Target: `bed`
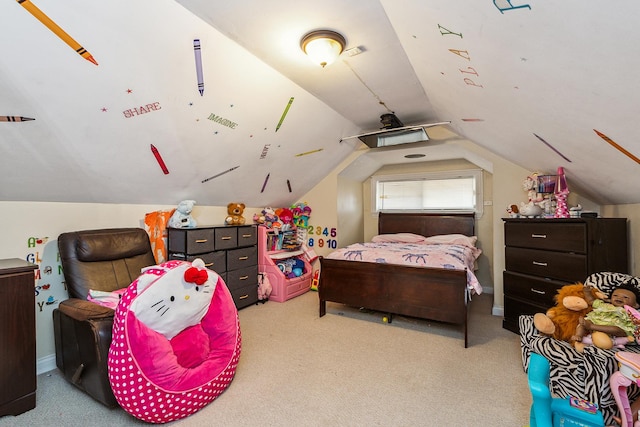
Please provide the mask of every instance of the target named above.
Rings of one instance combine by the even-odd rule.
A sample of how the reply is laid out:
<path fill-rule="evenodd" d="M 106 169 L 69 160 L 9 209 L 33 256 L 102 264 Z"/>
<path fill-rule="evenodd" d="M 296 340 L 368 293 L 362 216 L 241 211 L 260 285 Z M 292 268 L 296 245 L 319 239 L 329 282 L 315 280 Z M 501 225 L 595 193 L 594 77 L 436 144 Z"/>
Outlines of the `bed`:
<path fill-rule="evenodd" d="M 356 260 L 330 259 L 333 254 L 320 258 L 320 273 L 318 285 L 319 301 L 319 314 L 322 318 L 326 313 L 327 302 L 331 302 L 378 311 L 388 314 L 389 322 L 393 314 L 401 315 L 454 324 L 462 325 L 465 349 L 468 345 L 468 309 L 473 291 L 469 284 L 469 269 L 458 269 L 435 267 L 398 265 L 384 262 L 361 262 Z M 379 213 L 378 228 L 379 235 L 410 233 L 427 237 L 457 234 L 468 236 L 475 236 L 475 214 L 450 214 L 446 215 L 414 213 Z"/>

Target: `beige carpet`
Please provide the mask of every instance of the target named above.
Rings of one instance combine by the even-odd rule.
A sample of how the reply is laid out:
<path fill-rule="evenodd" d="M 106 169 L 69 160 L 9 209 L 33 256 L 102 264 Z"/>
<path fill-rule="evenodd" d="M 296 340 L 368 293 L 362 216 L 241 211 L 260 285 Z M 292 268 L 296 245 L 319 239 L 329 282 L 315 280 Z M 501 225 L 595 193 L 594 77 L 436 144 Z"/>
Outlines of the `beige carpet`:
<path fill-rule="evenodd" d="M 396 316 L 391 324 L 382 323 L 382 314 L 329 303 L 326 317 L 319 318 L 317 293 L 310 292 L 285 303 L 269 302 L 240 310 L 243 348 L 235 379 L 221 396 L 201 411 L 171 425 L 190 426 L 463 426 L 521 427 L 528 425 L 528 415 L 531 399 L 520 360 L 518 336 L 501 328 L 501 319 L 491 315 L 492 295 L 474 297 L 470 318 L 469 347 L 464 350 L 461 327 Z M 38 376 L 37 408 L 17 417 L 0 417 L 0 426 L 118 426 L 143 424 L 120 409 L 109 410 L 63 380 L 56 370 Z"/>

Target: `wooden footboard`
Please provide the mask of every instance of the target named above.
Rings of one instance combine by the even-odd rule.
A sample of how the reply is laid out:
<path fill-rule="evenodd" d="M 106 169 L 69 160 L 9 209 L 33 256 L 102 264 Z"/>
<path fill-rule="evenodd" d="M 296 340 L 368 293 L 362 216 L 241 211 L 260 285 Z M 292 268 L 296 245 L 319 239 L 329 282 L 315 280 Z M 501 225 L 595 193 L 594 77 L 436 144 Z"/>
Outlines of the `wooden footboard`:
<path fill-rule="evenodd" d="M 362 307 L 386 313 L 403 315 L 425 319 L 463 325 L 465 349 L 468 343 L 467 334 L 467 306 L 466 296 L 467 278 L 466 271 L 436 268 L 419 268 L 388 264 L 349 261 L 320 258 L 321 267 L 318 287 L 320 304 L 319 309 L 320 318 L 326 314 L 326 302 L 334 302 L 357 307 Z"/>

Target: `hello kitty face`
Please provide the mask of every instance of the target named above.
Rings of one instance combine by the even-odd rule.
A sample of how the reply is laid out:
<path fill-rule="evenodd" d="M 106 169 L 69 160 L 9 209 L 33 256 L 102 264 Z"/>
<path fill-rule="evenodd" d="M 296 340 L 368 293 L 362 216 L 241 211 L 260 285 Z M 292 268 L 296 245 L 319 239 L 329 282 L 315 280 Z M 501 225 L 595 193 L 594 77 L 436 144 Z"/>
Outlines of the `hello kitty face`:
<path fill-rule="evenodd" d="M 167 263 L 162 266 L 153 266 L 143 270 L 143 274 L 137 279 L 137 291 L 138 295 L 131 304 L 129 311 L 135 314 L 137 319 L 151 329 L 160 333 L 170 340 L 188 327 L 199 324 L 208 310 L 218 279 L 218 275 L 212 271 L 205 268 L 203 260 L 197 259 L 192 263 L 176 261 L 174 268 L 172 262 Z"/>

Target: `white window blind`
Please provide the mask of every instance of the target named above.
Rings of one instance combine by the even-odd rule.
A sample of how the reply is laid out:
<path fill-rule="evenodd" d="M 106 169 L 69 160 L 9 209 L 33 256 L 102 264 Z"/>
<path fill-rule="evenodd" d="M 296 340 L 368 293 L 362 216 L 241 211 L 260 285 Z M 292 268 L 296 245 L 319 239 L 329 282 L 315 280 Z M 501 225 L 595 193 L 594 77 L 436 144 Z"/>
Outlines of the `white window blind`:
<path fill-rule="evenodd" d="M 372 206 L 374 212 L 385 211 L 419 211 L 450 212 L 476 212 L 477 216 L 481 216 L 483 203 L 482 196 L 482 170 L 464 170 L 441 172 L 399 175 L 377 176 L 372 177 L 372 196 L 375 206 Z"/>

